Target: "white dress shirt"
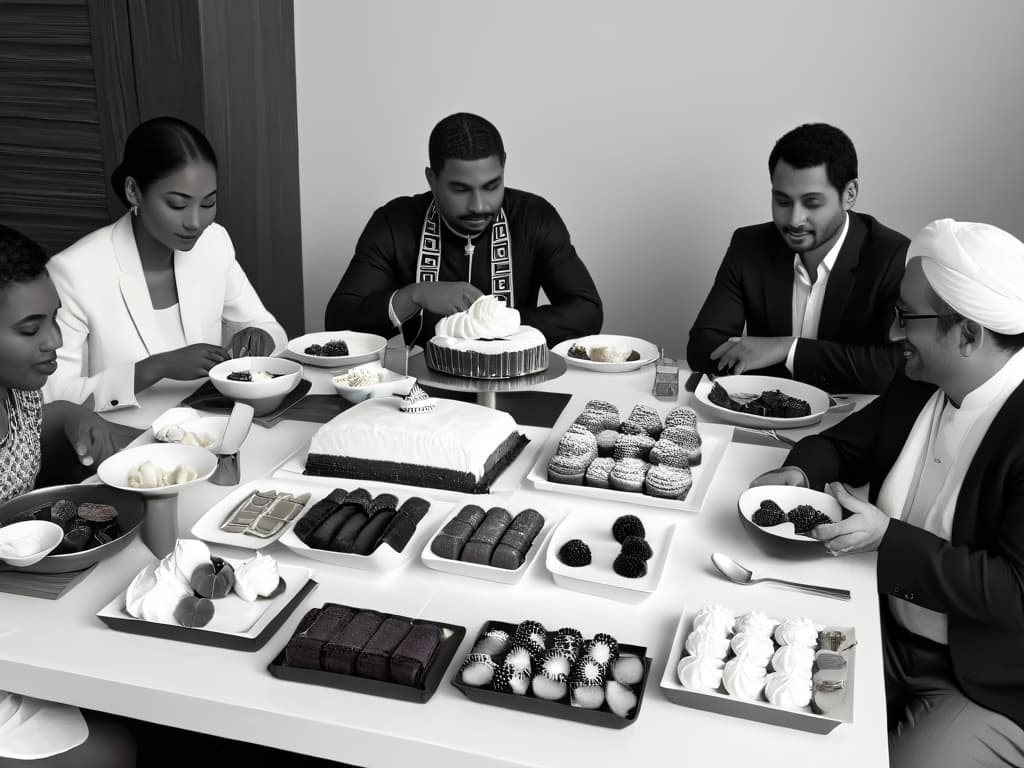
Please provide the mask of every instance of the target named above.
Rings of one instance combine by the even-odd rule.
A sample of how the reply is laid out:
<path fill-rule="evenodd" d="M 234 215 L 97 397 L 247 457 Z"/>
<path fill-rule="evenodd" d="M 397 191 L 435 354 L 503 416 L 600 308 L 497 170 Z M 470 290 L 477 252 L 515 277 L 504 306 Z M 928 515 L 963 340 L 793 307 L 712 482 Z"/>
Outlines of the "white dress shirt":
<path fill-rule="evenodd" d="M 829 276 L 846 238 L 849 227 L 849 216 L 847 212 L 840 235 L 817 268 L 816 278 L 813 283 L 799 254 L 794 254 L 794 278 L 792 298 L 792 334 L 795 338 L 786 357 L 786 368 L 793 373 L 796 346 L 801 338 L 817 339 L 818 327 Z"/>

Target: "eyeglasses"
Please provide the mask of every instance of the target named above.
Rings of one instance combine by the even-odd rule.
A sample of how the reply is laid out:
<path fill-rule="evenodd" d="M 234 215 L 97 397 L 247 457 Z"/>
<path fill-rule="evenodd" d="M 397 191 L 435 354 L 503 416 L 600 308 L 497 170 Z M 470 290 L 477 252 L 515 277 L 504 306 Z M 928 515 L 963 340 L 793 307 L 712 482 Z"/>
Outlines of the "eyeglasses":
<path fill-rule="evenodd" d="M 906 327 L 906 320 L 927 319 L 935 319 L 945 317 L 955 317 L 956 313 L 936 314 L 917 314 L 905 312 L 898 306 L 894 306 L 894 310 L 897 324 L 901 329 Z"/>

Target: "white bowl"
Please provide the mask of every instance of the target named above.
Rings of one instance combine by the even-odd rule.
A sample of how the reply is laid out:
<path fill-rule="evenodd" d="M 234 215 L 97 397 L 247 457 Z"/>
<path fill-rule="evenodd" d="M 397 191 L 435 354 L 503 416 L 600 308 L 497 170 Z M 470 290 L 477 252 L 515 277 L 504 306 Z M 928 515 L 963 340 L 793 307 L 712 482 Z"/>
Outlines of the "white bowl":
<path fill-rule="evenodd" d="M 166 432 L 163 440 L 158 435 L 169 427 L 178 427 L 185 432 L 190 432 L 196 435 L 206 434 L 213 439 L 213 443 L 206 447 L 211 450 L 218 448 L 223 437 L 228 421 L 228 416 L 209 416 L 190 408 L 179 407 L 170 409 L 155 420 L 152 425 L 153 436 L 160 442 L 181 443 L 181 439 L 166 439 Z"/>
<path fill-rule="evenodd" d="M 288 353 L 297 360 L 305 364 L 320 367 L 337 368 L 371 361 L 380 358 L 387 342 L 384 337 L 374 334 L 352 331 L 326 331 L 310 333 L 289 341 L 287 347 Z M 350 353 L 346 356 L 320 356 L 305 353 L 305 349 L 314 344 L 322 345 L 335 340 L 345 341 Z"/>
<path fill-rule="evenodd" d="M 838 502 L 829 494 L 798 486 L 772 485 L 750 487 L 742 493 L 737 501 L 739 513 L 754 528 L 767 535 L 794 541 L 820 543 L 818 540 L 806 535 L 796 533 L 793 523 L 787 521 L 771 527 L 762 527 L 753 522 L 752 517 L 764 499 L 775 501 L 785 514 L 800 505 L 809 505 L 824 513 L 834 522 L 842 521 L 842 510 Z"/>
<path fill-rule="evenodd" d="M 769 417 L 735 411 L 710 402 L 710 392 L 714 384 L 707 376 L 702 378 L 693 394 L 697 401 L 724 422 L 748 427 L 785 429 L 808 426 L 818 423 L 830 408 L 829 395 L 821 389 L 799 381 L 765 376 L 743 374 L 716 377 L 715 381 L 719 384 L 732 396 L 744 399 L 748 396 L 755 396 L 767 390 L 781 390 L 784 394 L 807 401 L 811 414 L 800 417 Z"/>
<path fill-rule="evenodd" d="M 302 365 L 291 360 L 273 357 L 242 357 L 222 362 L 209 370 L 209 377 L 215 388 L 226 397 L 252 405 L 257 416 L 272 412 L 290 392 L 297 386 L 302 377 Z M 249 382 L 229 380 L 228 375 L 242 371 L 264 372 L 275 374 L 274 378 Z"/>
<path fill-rule="evenodd" d="M 49 521 L 29 520 L 10 524 L 0 529 L 0 560 L 14 567 L 25 567 L 33 565 L 41 560 L 58 546 L 63 540 L 64 532 L 61 526 Z M 34 547 L 32 553 L 23 555 L 3 555 L 4 546 L 24 538 L 29 538 L 34 540 L 38 547 Z"/>
<path fill-rule="evenodd" d="M 383 368 L 380 362 L 370 362 L 351 369 L 332 378 L 332 383 L 337 393 L 344 399 L 353 403 L 357 403 L 369 399 L 389 396 L 395 394 L 405 395 L 415 380 L 414 377 L 404 376 L 388 369 Z M 382 378 L 380 382 L 368 384 L 363 386 L 351 386 L 343 381 L 352 374 L 359 371 L 381 372 Z"/>
<path fill-rule="evenodd" d="M 154 443 L 126 449 L 113 455 L 100 464 L 97 470 L 98 477 L 105 484 L 119 489 L 147 495 L 167 496 L 176 494 L 183 488 L 208 479 L 217 467 L 217 457 L 207 449 L 171 443 Z M 136 488 L 128 484 L 128 472 L 146 461 L 150 461 L 167 472 L 178 465 L 189 465 L 196 473 L 196 478 L 189 482 L 155 488 Z"/>

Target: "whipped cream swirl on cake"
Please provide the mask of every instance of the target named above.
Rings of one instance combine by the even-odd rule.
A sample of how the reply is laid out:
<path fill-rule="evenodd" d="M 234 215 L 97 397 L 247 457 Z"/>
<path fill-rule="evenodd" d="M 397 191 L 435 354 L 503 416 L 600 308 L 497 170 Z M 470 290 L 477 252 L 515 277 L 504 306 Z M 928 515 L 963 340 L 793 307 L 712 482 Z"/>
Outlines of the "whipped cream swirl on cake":
<path fill-rule="evenodd" d="M 467 310 L 440 319 L 435 326 L 435 335 L 444 337 L 468 339 L 492 339 L 507 338 L 516 332 L 521 324 L 519 312 L 506 306 L 505 302 L 493 295 L 480 296 Z"/>

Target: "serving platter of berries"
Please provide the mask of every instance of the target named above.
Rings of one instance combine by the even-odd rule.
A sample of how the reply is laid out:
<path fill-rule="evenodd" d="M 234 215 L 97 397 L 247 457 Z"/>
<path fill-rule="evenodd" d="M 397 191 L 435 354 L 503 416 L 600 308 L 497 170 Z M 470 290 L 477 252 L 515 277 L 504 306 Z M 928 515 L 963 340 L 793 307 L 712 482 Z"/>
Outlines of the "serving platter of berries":
<path fill-rule="evenodd" d="M 818 423 L 831 406 L 828 393 L 814 386 L 798 381 L 774 377 L 742 374 L 716 377 L 713 381 L 705 375 L 694 390 L 694 398 L 708 411 L 724 422 L 752 428 L 791 428 L 808 426 Z"/>
<path fill-rule="evenodd" d="M 656 590 L 670 550 L 675 524 L 654 513 L 622 514 L 621 510 L 608 512 L 595 509 L 577 509 L 569 512 L 552 534 L 546 555 L 546 566 L 556 584 L 568 589 L 626 602 L 640 602 Z"/>
<path fill-rule="evenodd" d="M 588 636 L 575 627 L 548 629 L 539 621 L 528 619 L 517 623 L 494 621 L 484 623 L 471 649 L 452 679 L 452 684 L 473 701 L 610 728 L 620 729 L 632 724 L 639 715 L 651 661 L 646 655 L 646 647 L 622 643 L 610 634 L 601 632 Z"/>
<path fill-rule="evenodd" d="M 751 487 L 740 495 L 737 504 L 740 516 L 754 528 L 767 535 L 792 541 L 818 542 L 809 535 L 818 525 L 834 523 L 842 520 L 842 508 L 831 495 L 810 489 L 794 486 L 768 486 Z"/>

